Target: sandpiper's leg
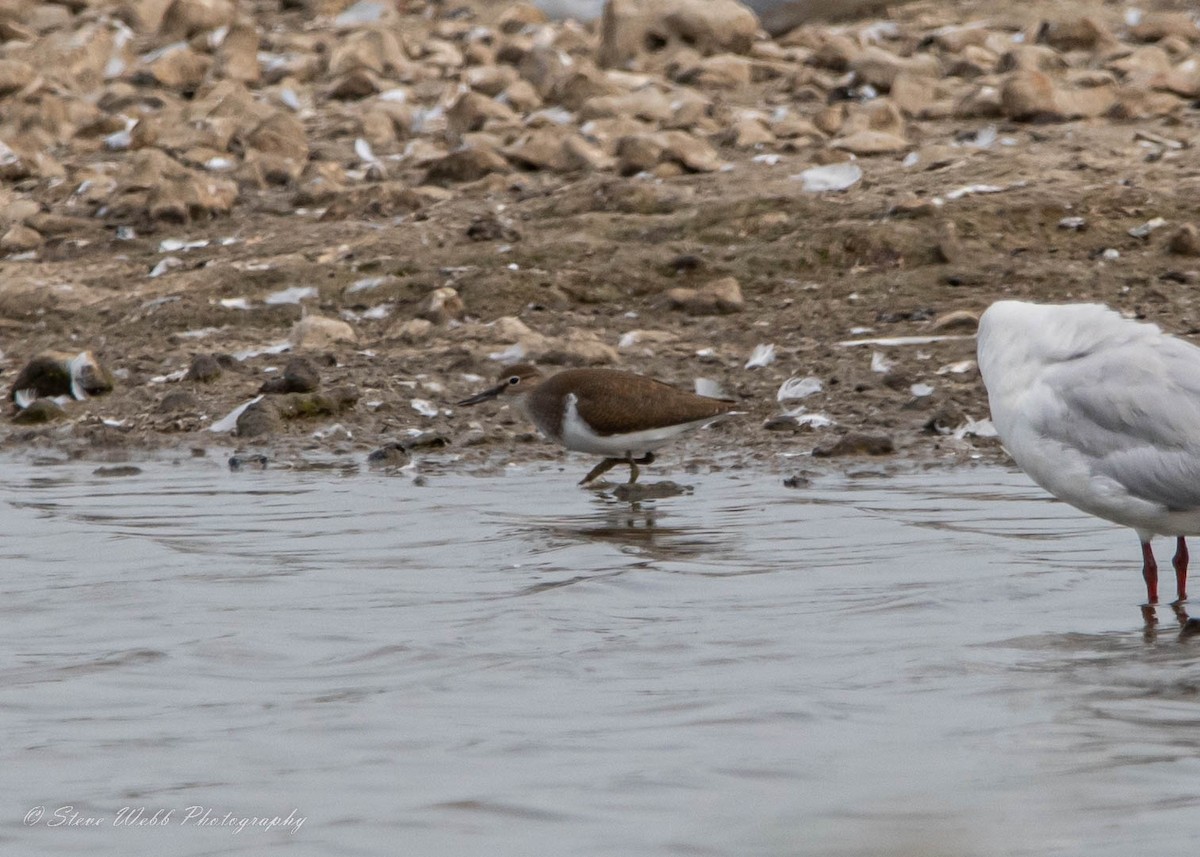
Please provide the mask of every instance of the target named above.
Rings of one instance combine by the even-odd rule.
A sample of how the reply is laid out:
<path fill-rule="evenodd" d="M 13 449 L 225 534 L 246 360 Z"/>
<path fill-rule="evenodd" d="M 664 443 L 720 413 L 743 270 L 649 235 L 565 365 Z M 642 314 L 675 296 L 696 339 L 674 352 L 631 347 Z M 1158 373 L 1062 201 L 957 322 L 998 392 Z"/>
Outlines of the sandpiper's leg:
<path fill-rule="evenodd" d="M 1177 540 L 1177 548 L 1172 563 L 1176 574 L 1177 588 L 1177 603 L 1186 601 L 1186 587 L 1189 555 L 1187 545 L 1184 537 L 1180 536 Z"/>
<path fill-rule="evenodd" d="M 1153 604 L 1158 602 L 1157 592 L 1158 572 L 1157 564 L 1149 541 L 1143 541 L 1141 544 L 1143 560 L 1143 577 L 1146 584 L 1148 603 Z"/>
<path fill-rule="evenodd" d="M 639 476 L 638 464 L 651 464 L 654 460 L 654 454 L 648 452 L 642 457 L 635 459 L 631 456 L 624 460 L 629 464 L 631 472 L 628 484 L 634 484 Z"/>
<path fill-rule="evenodd" d="M 584 485 L 592 481 L 615 466 L 624 462 L 624 459 L 614 458 L 605 458 L 590 471 L 581 481 L 578 485 Z"/>
<path fill-rule="evenodd" d="M 625 460 L 630 468 L 630 477 L 627 484 L 631 485 L 635 483 L 639 475 L 639 470 L 636 461 L 631 457 Z"/>

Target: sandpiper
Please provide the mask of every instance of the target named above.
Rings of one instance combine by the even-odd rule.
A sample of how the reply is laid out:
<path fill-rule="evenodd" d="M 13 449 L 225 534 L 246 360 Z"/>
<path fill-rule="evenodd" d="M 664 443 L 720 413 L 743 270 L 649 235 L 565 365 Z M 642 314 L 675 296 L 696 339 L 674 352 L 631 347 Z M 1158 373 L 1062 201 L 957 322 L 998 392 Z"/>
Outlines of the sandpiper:
<path fill-rule="evenodd" d="M 619 370 L 592 368 L 566 370 L 547 377 L 532 365 L 520 364 L 503 368 L 495 386 L 459 402 L 464 407 L 507 395 L 544 436 L 570 450 L 606 456 L 579 484 L 587 484 L 620 463 L 630 465 L 630 485 L 638 479 L 638 465 L 653 462 L 653 451 L 677 436 L 732 414 L 733 402 L 693 394 L 648 377 Z"/>

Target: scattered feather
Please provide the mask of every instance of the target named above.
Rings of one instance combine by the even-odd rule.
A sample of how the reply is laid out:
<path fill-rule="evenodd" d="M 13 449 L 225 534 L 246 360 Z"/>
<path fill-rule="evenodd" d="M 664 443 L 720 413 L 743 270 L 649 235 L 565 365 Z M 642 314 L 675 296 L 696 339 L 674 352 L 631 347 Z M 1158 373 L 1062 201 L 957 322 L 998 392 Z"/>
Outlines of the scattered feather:
<path fill-rule="evenodd" d="M 972 359 L 968 359 L 945 365 L 935 371 L 937 375 L 953 374 L 961 374 L 969 372 L 973 370 L 977 367 L 976 361 Z"/>
<path fill-rule="evenodd" d="M 887 346 L 922 345 L 939 342 L 960 341 L 973 339 L 975 335 L 930 335 L 928 336 L 908 336 L 845 340 L 838 342 L 838 346 L 849 347 L 868 345 Z"/>
<path fill-rule="evenodd" d="M 791 377 L 782 384 L 777 393 L 777 401 L 781 402 L 801 399 L 821 391 L 823 387 L 822 382 L 815 377 L 809 376 L 804 378 Z"/>
<path fill-rule="evenodd" d="M 183 261 L 177 257 L 173 256 L 169 256 L 160 260 L 151 270 L 148 275 L 151 278 L 156 278 L 161 276 L 169 271 L 183 266 Z"/>
<path fill-rule="evenodd" d="M 694 390 L 697 395 L 718 399 L 725 399 L 729 398 L 717 380 L 709 378 L 699 377 L 694 380 Z"/>
<path fill-rule="evenodd" d="M 148 383 L 156 385 L 181 381 L 186 377 L 188 369 L 184 368 L 164 375 L 155 376 L 149 379 Z"/>
<path fill-rule="evenodd" d="M 515 343 L 503 351 L 490 353 L 488 356 L 490 360 L 506 363 L 511 363 L 516 362 L 524 358 L 526 354 L 525 348 L 519 343 Z"/>
<path fill-rule="evenodd" d="M 317 296 L 318 290 L 311 286 L 294 286 L 270 294 L 264 299 L 264 303 L 268 305 L 297 304 L 305 299 Z"/>
<path fill-rule="evenodd" d="M 352 294 L 361 291 L 374 289 L 388 281 L 388 277 L 384 276 L 376 276 L 359 279 L 353 283 L 345 290 L 347 294 Z"/>
<path fill-rule="evenodd" d="M 229 432 L 236 428 L 237 420 L 247 408 L 264 398 L 263 395 L 259 395 L 233 408 L 231 412 L 221 419 L 213 423 L 207 430 L 211 432 L 222 433 Z"/>
<path fill-rule="evenodd" d="M 894 365 L 894 361 L 888 359 L 883 352 L 877 351 L 872 353 L 871 366 L 871 370 L 876 373 L 884 374 L 890 371 Z"/>
<path fill-rule="evenodd" d="M 198 239 L 190 241 L 174 238 L 168 238 L 161 241 L 158 248 L 159 253 L 170 253 L 202 248 L 207 247 L 211 242 L 206 239 Z"/>
<path fill-rule="evenodd" d="M 863 171 L 858 165 L 852 162 L 843 162 L 809 168 L 791 178 L 801 180 L 803 191 L 810 193 L 818 193 L 842 191 L 849 189 L 863 178 Z"/>
<path fill-rule="evenodd" d="M 291 346 L 290 342 L 285 341 L 261 348 L 244 349 L 239 351 L 234 352 L 232 356 L 237 360 L 240 361 L 266 354 L 268 355 L 281 353 L 288 350 Z"/>
<path fill-rule="evenodd" d="M 776 358 L 776 350 L 774 344 L 760 344 L 755 346 L 744 368 L 749 369 L 764 367 L 774 362 Z"/>
<path fill-rule="evenodd" d="M 910 386 L 910 391 L 913 396 L 919 398 L 923 398 L 930 395 L 935 391 L 933 386 L 923 383 L 917 383 Z"/>
<path fill-rule="evenodd" d="M 436 417 L 440 410 L 429 400 L 415 398 L 410 402 L 413 409 L 423 416 L 428 417 Z"/>

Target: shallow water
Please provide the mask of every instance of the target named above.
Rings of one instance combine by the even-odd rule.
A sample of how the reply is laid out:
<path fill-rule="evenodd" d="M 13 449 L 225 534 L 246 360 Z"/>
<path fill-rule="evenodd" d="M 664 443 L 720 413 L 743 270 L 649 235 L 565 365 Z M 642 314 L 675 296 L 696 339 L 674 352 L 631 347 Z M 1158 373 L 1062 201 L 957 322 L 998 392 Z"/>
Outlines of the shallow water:
<path fill-rule="evenodd" d="M 6 462 L 0 518 L 0 640 L 0 759 L 5 787 L 0 816 L 0 853 L 23 854 L 596 855 L 1111 855 L 1184 853 L 1200 843 L 1200 638 L 1180 639 L 1173 611 L 1162 606 L 1157 634 L 1143 629 L 1136 537 L 1049 500 L 1018 473 L 986 468 L 884 477 L 822 478 L 806 489 L 784 489 L 778 476 L 740 471 L 686 477 L 696 493 L 631 507 L 574 487 L 575 470 L 517 468 L 498 478 L 434 475 L 424 488 L 403 477 L 280 471 L 230 473 L 218 462 L 151 463 L 129 478 L 100 478 L 89 465 Z M 240 819 L 290 815 L 293 821 L 267 831 Z M 171 811 L 161 826 L 128 823 L 140 807 L 143 820 Z"/>

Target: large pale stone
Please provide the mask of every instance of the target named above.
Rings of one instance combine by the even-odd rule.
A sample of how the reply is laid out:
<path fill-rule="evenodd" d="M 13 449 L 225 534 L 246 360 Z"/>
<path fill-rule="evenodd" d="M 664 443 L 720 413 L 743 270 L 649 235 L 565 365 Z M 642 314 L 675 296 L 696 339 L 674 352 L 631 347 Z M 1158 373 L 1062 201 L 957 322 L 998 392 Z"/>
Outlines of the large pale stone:
<path fill-rule="evenodd" d="M 657 54 L 668 55 L 681 48 L 693 49 L 703 55 L 727 52 L 746 54 L 752 46 L 759 22 L 753 12 L 734 0 L 608 0 L 601 21 L 601 42 L 598 57 L 602 66 L 625 66 L 642 56 Z"/>

